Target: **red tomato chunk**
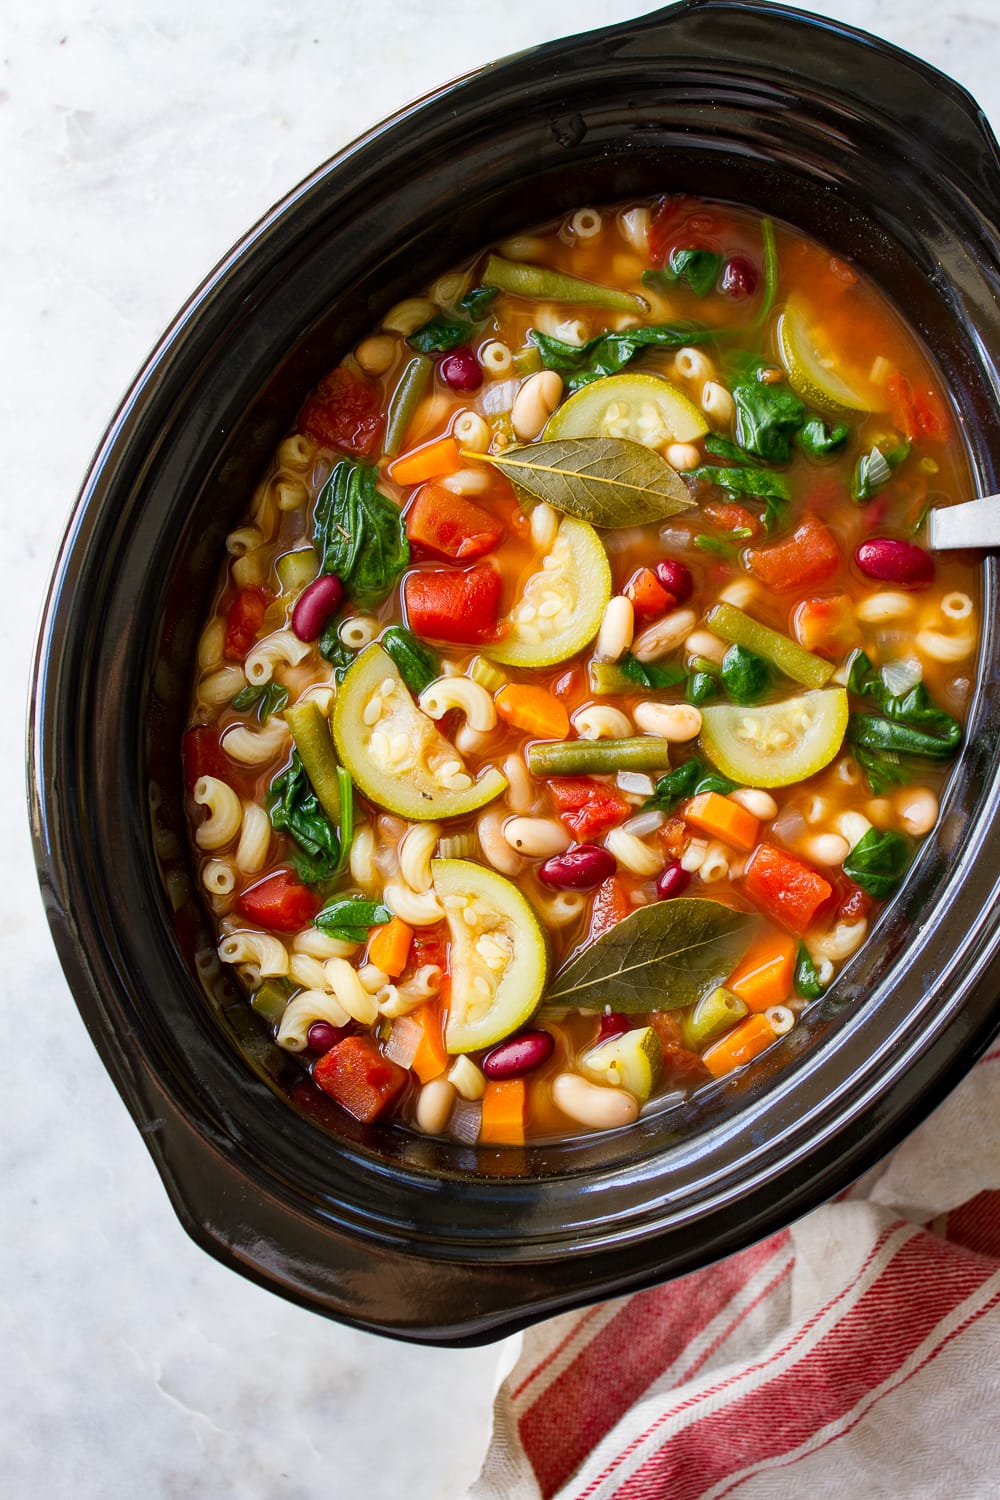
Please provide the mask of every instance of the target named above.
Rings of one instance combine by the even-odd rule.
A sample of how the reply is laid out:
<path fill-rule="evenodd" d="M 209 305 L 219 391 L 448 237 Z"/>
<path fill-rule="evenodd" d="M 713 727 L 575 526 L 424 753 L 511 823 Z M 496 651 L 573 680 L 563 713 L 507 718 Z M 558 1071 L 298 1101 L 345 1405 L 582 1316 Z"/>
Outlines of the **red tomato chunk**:
<path fill-rule="evenodd" d="M 251 649 L 263 624 L 264 618 L 271 596 L 260 588 L 245 588 L 239 592 L 227 611 L 224 640 L 224 653 L 227 658 L 243 661 Z"/>
<path fill-rule="evenodd" d="M 811 587 L 826 581 L 838 568 L 840 561 L 840 550 L 835 536 L 823 522 L 812 516 L 806 516 L 790 539 L 751 551 L 748 555 L 749 568 L 768 586 L 780 590 Z"/>
<path fill-rule="evenodd" d="M 357 1120 L 366 1124 L 376 1119 L 389 1109 L 405 1088 L 408 1080 L 408 1072 L 381 1053 L 374 1039 L 368 1034 L 346 1037 L 316 1062 L 312 1073 L 316 1084 Z"/>
<path fill-rule="evenodd" d="M 755 850 L 746 868 L 745 885 L 747 895 L 764 914 L 800 937 L 806 932 L 819 910 L 832 894 L 831 884 L 816 871 L 785 851 L 763 842 Z"/>
<path fill-rule="evenodd" d="M 282 869 L 275 872 L 242 893 L 236 906 L 242 916 L 264 927 L 279 931 L 295 932 L 312 922 L 321 905 L 320 899 L 312 889 L 298 881 L 290 870 Z"/>
<path fill-rule="evenodd" d="M 409 573 L 404 582 L 404 601 L 410 627 L 416 634 L 427 638 L 458 643 L 476 643 L 496 638 L 502 583 L 500 573 L 489 564 L 481 564 L 463 571 L 424 571 Z"/>
<path fill-rule="evenodd" d="M 420 490 L 406 517 L 406 532 L 409 540 L 441 557 L 458 560 L 478 558 L 496 547 L 504 536 L 504 527 L 487 510 L 439 485 L 428 484 Z"/>
<path fill-rule="evenodd" d="M 348 369 L 339 366 L 322 380 L 301 410 L 298 423 L 300 431 L 315 438 L 321 445 L 337 448 L 359 457 L 371 457 L 376 450 L 383 424 L 381 396 L 377 385 Z"/>
<path fill-rule="evenodd" d="M 599 887 L 593 899 L 588 936 L 588 943 L 592 942 L 623 920 L 633 909 L 629 899 L 627 889 L 619 878 L 612 876 Z"/>
<path fill-rule="evenodd" d="M 631 811 L 631 804 L 617 789 L 587 777 L 550 778 L 548 786 L 557 808 L 559 817 L 580 843 L 587 843 L 623 821 Z"/>

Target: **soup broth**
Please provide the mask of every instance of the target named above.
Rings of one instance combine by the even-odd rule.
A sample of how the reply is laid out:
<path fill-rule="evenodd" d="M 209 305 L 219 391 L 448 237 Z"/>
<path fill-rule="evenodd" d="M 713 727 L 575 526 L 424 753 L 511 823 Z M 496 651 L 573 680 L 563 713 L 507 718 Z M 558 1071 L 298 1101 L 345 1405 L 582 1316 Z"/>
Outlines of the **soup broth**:
<path fill-rule="evenodd" d="M 485 252 L 400 304 L 310 393 L 236 530 L 201 639 L 184 759 L 194 850 L 224 959 L 240 973 L 251 1005 L 321 1090 L 352 1116 L 493 1146 L 627 1126 L 663 1095 L 684 1095 L 748 1065 L 795 1025 L 862 944 L 936 820 L 943 781 L 961 742 L 979 627 L 975 571 L 968 558 L 926 551 L 928 509 L 972 494 L 964 453 L 935 368 L 887 300 L 858 270 L 791 228 L 730 206 L 676 197 L 578 212 Z"/>

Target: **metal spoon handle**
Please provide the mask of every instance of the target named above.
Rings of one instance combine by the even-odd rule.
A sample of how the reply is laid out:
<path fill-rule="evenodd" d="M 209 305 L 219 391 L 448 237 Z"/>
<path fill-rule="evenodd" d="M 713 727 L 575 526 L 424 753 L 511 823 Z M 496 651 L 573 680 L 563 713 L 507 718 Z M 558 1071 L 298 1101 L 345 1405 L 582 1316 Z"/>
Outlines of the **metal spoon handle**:
<path fill-rule="evenodd" d="M 928 517 L 929 546 L 933 551 L 963 548 L 980 548 L 1000 547 L 1000 495 L 991 495 L 958 505 L 932 509 Z"/>

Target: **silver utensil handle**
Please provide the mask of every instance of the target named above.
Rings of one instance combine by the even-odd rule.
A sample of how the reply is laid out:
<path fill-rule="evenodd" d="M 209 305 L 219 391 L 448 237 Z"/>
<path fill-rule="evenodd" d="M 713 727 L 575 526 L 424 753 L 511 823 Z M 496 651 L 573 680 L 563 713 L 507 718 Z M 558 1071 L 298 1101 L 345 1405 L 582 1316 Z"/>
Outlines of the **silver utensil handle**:
<path fill-rule="evenodd" d="M 957 505 L 933 509 L 928 513 L 929 547 L 934 551 L 961 548 L 987 548 L 1000 546 L 1000 495 L 992 495 Z"/>

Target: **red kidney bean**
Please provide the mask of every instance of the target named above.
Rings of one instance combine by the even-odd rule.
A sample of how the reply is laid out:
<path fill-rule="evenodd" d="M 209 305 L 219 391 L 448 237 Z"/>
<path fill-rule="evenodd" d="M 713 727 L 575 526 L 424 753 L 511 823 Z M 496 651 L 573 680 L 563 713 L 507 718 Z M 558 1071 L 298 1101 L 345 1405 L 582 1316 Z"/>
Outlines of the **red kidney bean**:
<path fill-rule="evenodd" d="M 871 538 L 858 546 L 855 556 L 857 566 L 869 578 L 901 586 L 925 586 L 933 581 L 935 570 L 934 557 L 916 544 L 891 538 Z"/>
<path fill-rule="evenodd" d="M 307 1044 L 310 1051 L 324 1053 L 334 1046 L 343 1037 L 343 1031 L 324 1021 L 316 1021 L 308 1028 L 307 1037 Z"/>
<path fill-rule="evenodd" d="M 686 871 L 678 860 L 670 861 L 660 875 L 657 882 L 657 894 L 660 899 L 670 899 L 681 895 L 690 883 L 691 875 Z"/>
<path fill-rule="evenodd" d="M 455 390 L 470 392 L 478 390 L 483 382 L 483 373 L 475 354 L 471 349 L 461 348 L 447 354 L 440 362 L 439 369 L 442 378 L 449 387 Z"/>
<path fill-rule="evenodd" d="M 343 588 L 339 578 L 331 574 L 324 574 L 317 578 L 305 588 L 297 600 L 292 613 L 291 625 L 294 634 L 303 642 L 310 642 L 319 638 L 328 619 L 338 608 L 343 596 Z"/>
<path fill-rule="evenodd" d="M 726 261 L 722 271 L 720 286 L 721 292 L 740 299 L 749 297 L 754 294 L 757 284 L 757 271 L 752 262 L 746 257 L 737 255 Z"/>
<path fill-rule="evenodd" d="M 605 1041 L 626 1033 L 631 1027 L 627 1016 L 617 1013 L 603 1013 L 600 1017 L 598 1040 Z"/>
<path fill-rule="evenodd" d="M 549 887 L 582 890 L 593 889 L 616 872 L 617 866 L 615 858 L 607 849 L 594 845 L 582 844 L 570 849 L 567 853 L 551 857 L 542 864 L 538 872 L 540 880 Z"/>
<path fill-rule="evenodd" d="M 655 564 L 655 571 L 658 581 L 674 598 L 679 605 L 692 595 L 694 585 L 693 578 L 689 568 L 681 561 L 667 557 Z"/>
<path fill-rule="evenodd" d="M 487 1078 L 496 1081 L 518 1077 L 540 1066 L 550 1057 L 554 1048 L 554 1040 L 551 1034 L 542 1030 L 525 1031 L 507 1040 L 490 1050 L 482 1060 L 482 1070 Z"/>

